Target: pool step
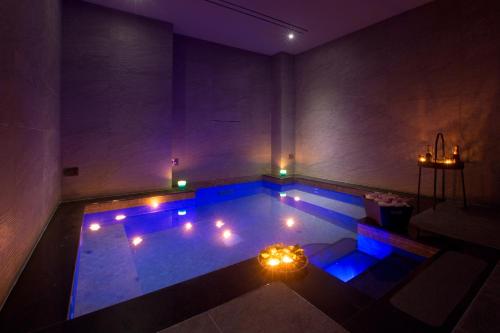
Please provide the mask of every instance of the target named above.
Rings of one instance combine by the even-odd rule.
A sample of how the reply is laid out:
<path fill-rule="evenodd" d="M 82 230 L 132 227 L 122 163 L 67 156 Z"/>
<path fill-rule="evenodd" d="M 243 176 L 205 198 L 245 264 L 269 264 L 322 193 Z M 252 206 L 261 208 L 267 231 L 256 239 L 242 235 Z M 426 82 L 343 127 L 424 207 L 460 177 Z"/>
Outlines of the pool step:
<path fill-rule="evenodd" d="M 278 199 L 283 203 L 325 220 L 333 223 L 345 229 L 356 232 L 357 228 L 357 223 L 360 218 L 366 216 L 364 207 L 330 198 L 298 190 L 290 190 L 282 193 L 281 194 Z"/>
<path fill-rule="evenodd" d="M 300 202 L 306 202 L 313 205 L 324 208 L 355 219 L 360 219 L 366 217 L 365 207 L 333 198 L 326 197 L 320 194 L 316 194 L 296 189 L 285 192 L 288 197 L 296 198 L 296 197 L 300 198 Z"/>

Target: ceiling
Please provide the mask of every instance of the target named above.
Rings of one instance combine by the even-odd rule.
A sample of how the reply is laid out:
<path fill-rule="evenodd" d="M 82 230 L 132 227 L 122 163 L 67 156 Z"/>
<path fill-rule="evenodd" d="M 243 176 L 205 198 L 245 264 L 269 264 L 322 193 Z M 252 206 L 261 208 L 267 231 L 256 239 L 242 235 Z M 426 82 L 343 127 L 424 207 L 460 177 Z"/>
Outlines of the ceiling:
<path fill-rule="evenodd" d="M 89 2 L 172 23 L 176 33 L 264 54 L 271 55 L 282 51 L 294 54 L 300 53 L 327 42 L 429 2 L 433 0 L 227 0 L 85 0 Z M 286 37 L 294 30 L 295 39 L 290 40 Z"/>

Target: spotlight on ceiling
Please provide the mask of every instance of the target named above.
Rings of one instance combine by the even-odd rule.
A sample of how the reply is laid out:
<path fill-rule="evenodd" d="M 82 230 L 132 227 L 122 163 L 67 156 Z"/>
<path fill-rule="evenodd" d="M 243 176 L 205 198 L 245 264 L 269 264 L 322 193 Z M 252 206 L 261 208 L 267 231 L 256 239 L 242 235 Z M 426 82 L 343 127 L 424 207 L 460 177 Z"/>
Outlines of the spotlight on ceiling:
<path fill-rule="evenodd" d="M 292 32 L 288 34 L 288 38 L 289 40 L 293 40 L 295 37 L 294 32 L 293 34 Z"/>

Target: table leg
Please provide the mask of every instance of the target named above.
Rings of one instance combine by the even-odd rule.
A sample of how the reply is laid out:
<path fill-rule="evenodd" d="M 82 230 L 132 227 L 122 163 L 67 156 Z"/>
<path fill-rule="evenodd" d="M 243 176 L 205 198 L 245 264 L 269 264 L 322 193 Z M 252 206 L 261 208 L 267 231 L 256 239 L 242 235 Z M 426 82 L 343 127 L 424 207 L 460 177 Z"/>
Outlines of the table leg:
<path fill-rule="evenodd" d="M 466 193 L 465 186 L 464 175 L 464 171 L 465 170 L 461 169 L 462 186 L 463 195 L 464 207 L 465 208 L 467 208 Z"/>
<path fill-rule="evenodd" d="M 445 171 L 443 168 L 442 173 L 442 201 L 445 201 Z"/>
<path fill-rule="evenodd" d="M 418 184 L 417 197 L 417 214 L 420 210 L 420 199 L 421 183 L 421 179 L 422 167 L 419 166 Z"/>
<path fill-rule="evenodd" d="M 435 211 L 436 206 L 437 188 L 437 170 L 438 169 L 434 168 L 434 179 L 433 196 L 433 208 Z"/>

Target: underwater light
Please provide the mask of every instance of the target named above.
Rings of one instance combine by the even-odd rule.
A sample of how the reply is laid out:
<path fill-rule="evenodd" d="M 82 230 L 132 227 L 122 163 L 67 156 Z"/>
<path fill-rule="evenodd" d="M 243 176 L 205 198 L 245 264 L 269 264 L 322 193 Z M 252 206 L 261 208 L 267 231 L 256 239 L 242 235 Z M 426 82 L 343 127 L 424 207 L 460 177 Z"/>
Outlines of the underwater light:
<path fill-rule="evenodd" d="M 297 202 L 301 200 L 299 196 L 295 196 L 294 198 L 294 202 L 295 201 Z"/>
<path fill-rule="evenodd" d="M 280 176 L 284 177 L 285 176 L 287 175 L 287 170 L 285 169 L 281 169 L 279 172 Z"/>
<path fill-rule="evenodd" d="M 119 221 L 125 219 L 126 217 L 126 215 L 120 214 L 115 216 L 115 220 Z"/>
<path fill-rule="evenodd" d="M 228 229 L 224 230 L 224 231 L 222 235 L 224 239 L 229 239 L 232 235 L 232 234 L 231 230 Z"/>
<path fill-rule="evenodd" d="M 279 195 L 282 199 L 283 198 L 287 197 L 287 196 L 286 192 L 280 192 Z"/>
<path fill-rule="evenodd" d="M 132 241 L 132 244 L 135 246 L 137 246 L 142 243 L 143 239 L 140 237 L 134 237 Z"/>
<path fill-rule="evenodd" d="M 290 218 L 286 220 L 286 223 L 287 227 L 291 228 L 292 227 L 294 226 L 295 222 L 293 218 Z"/>
<path fill-rule="evenodd" d="M 215 224 L 217 228 L 222 228 L 220 227 L 224 226 L 225 223 L 221 220 L 217 220 Z"/>
<path fill-rule="evenodd" d="M 177 183 L 178 188 L 181 189 L 185 189 L 187 185 L 187 181 L 185 180 L 178 180 Z"/>
<path fill-rule="evenodd" d="M 187 214 L 187 211 L 183 209 L 184 210 L 178 210 L 177 213 L 179 216 L 183 216 Z"/>
<path fill-rule="evenodd" d="M 184 224 L 184 229 L 188 231 L 192 229 L 193 228 L 193 224 L 190 222 L 188 222 Z"/>
<path fill-rule="evenodd" d="M 92 223 L 91 225 L 90 223 L 89 229 L 92 231 L 97 231 L 101 228 L 100 224 L 96 223 Z"/>

